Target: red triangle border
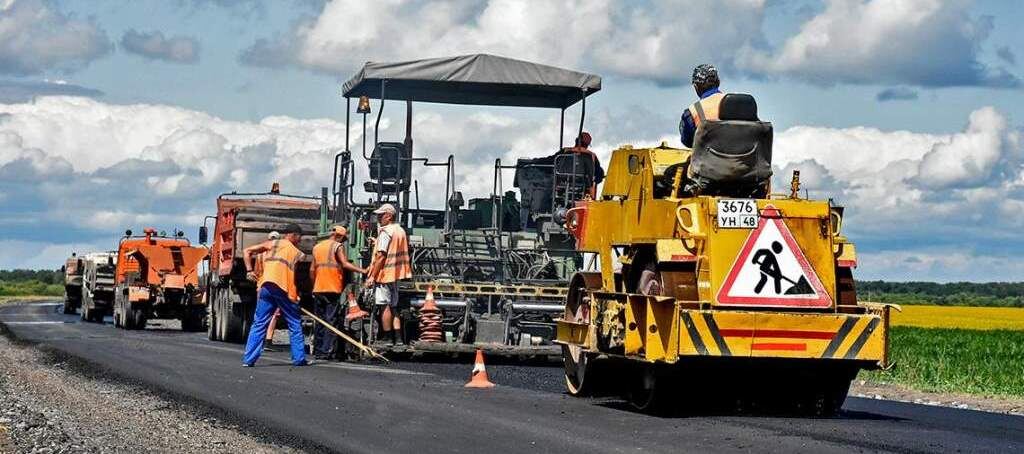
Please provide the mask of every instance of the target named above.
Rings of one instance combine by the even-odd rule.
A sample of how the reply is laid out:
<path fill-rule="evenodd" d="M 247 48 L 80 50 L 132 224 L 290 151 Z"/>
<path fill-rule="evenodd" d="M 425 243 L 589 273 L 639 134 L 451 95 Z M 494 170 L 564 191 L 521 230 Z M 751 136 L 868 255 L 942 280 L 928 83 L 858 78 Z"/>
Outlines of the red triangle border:
<path fill-rule="evenodd" d="M 718 304 L 732 306 L 828 308 L 834 303 L 813 268 L 780 216 L 777 208 L 770 204 L 764 207 L 761 212 L 758 227 L 750 233 L 717 295 Z M 728 296 L 728 292 L 735 283 L 741 268 L 740 264 L 745 262 L 764 228 L 769 220 L 775 223 L 786 243 L 793 252 L 796 259 L 819 297 L 812 299 L 808 298 L 750 297 L 734 297 Z"/>

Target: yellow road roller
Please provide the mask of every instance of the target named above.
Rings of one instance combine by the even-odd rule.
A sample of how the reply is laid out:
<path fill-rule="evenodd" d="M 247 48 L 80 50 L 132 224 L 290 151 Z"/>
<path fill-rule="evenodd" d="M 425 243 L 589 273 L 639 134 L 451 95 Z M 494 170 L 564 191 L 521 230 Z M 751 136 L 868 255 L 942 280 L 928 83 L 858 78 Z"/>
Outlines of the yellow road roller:
<path fill-rule="evenodd" d="M 571 279 L 563 318 L 557 322 L 557 341 L 563 348 L 566 384 L 570 395 L 582 396 L 608 392 L 624 395 L 635 408 L 646 411 L 673 411 L 710 400 L 743 411 L 766 406 L 819 415 L 833 414 L 839 410 L 858 370 L 887 367 L 889 307 L 857 301 L 852 271 L 858 265 L 854 246 L 841 232 L 844 209 L 827 200 L 800 198 L 798 171 L 784 194 L 770 192 L 770 138 L 766 157 L 755 141 L 740 140 L 715 147 L 701 140 L 699 131 L 693 149 L 621 147 L 613 152 L 600 197 L 579 202 L 565 214 L 565 224 L 589 263 Z"/>

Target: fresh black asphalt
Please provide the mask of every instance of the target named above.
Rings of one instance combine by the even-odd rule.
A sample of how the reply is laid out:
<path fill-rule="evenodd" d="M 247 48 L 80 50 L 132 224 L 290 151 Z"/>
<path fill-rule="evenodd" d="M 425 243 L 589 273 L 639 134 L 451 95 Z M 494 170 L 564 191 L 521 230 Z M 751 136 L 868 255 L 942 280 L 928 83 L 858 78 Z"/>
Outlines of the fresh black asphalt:
<path fill-rule="evenodd" d="M 840 452 L 863 451 L 919 452 L 1024 452 L 1024 417 L 850 397 L 838 418 L 805 418 L 689 415 L 685 417 L 665 418 L 633 413 L 617 401 L 573 398 L 563 394 L 561 368 L 541 365 L 489 365 L 490 378 L 500 386 L 486 391 L 463 388 L 473 366 L 468 363 L 325 363 L 299 369 L 289 366 L 286 352 L 268 353 L 255 368 L 240 368 L 241 346 L 207 341 L 204 333 L 183 333 L 151 324 L 147 331 L 124 331 L 107 324 L 81 323 L 77 316 L 60 314 L 55 302 L 0 306 L 0 321 L 14 338 L 61 356 L 110 379 L 129 381 L 239 424 L 246 431 L 311 451 L 364 452 L 729 452 Z"/>

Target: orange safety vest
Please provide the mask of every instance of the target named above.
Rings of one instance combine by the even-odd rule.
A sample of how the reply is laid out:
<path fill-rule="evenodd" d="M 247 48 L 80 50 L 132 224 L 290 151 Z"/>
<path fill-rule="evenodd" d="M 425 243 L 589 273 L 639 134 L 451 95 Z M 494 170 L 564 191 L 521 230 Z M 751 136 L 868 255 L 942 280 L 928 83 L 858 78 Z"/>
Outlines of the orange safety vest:
<path fill-rule="evenodd" d="M 400 225 L 396 224 L 390 224 L 381 228 L 390 238 L 385 260 L 377 279 L 378 283 L 391 283 L 399 280 L 412 278 L 412 271 L 410 261 L 408 243 L 406 233 Z"/>
<path fill-rule="evenodd" d="M 568 150 L 580 155 L 587 156 L 592 160 L 594 167 L 594 173 L 593 177 L 596 179 L 597 168 L 600 166 L 599 160 L 595 153 L 587 148 L 583 147 L 573 147 Z M 589 189 L 588 193 L 592 199 L 596 197 L 596 184 L 592 184 Z"/>
<path fill-rule="evenodd" d="M 269 282 L 274 284 L 286 292 L 291 300 L 297 302 L 299 298 L 295 282 L 295 266 L 304 254 L 290 242 L 286 240 L 273 240 L 270 250 L 266 252 L 262 260 L 263 266 L 263 272 L 260 278 L 259 286 L 262 287 L 265 283 Z"/>
<path fill-rule="evenodd" d="M 689 108 L 695 127 L 699 127 L 701 123 L 700 115 L 698 113 L 696 109 L 697 104 L 699 103 L 704 115 L 703 118 L 709 121 L 714 121 L 719 119 L 719 109 L 721 102 L 725 95 L 724 93 L 716 93 L 700 100 L 689 107 Z"/>
<path fill-rule="evenodd" d="M 342 246 L 342 244 L 332 239 L 326 239 L 318 243 L 313 249 L 313 259 L 316 266 L 316 272 L 314 276 L 314 283 L 313 292 L 318 293 L 341 293 L 344 286 L 341 264 L 337 258 L 337 252 Z"/>

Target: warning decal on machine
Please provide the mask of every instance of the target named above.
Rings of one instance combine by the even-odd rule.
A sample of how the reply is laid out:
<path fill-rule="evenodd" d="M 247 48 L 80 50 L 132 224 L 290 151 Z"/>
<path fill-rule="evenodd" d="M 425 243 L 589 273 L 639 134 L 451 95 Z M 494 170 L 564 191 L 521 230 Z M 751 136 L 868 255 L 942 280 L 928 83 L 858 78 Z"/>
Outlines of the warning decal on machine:
<path fill-rule="evenodd" d="M 718 303 L 726 305 L 752 306 L 831 307 L 832 300 L 787 226 L 773 206 L 769 205 L 763 209 L 756 229 L 752 230 L 718 293 Z"/>

